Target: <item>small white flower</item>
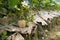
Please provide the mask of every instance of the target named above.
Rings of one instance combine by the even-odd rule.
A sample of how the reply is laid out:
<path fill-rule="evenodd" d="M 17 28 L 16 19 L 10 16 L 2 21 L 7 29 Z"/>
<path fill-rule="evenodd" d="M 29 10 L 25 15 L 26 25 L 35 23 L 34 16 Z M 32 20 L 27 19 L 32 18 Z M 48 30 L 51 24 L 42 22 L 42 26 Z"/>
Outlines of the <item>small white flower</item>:
<path fill-rule="evenodd" d="M 17 8 L 15 9 L 20 10 L 17 6 L 16 4 L 14 8 Z"/>
<path fill-rule="evenodd" d="M 27 1 L 23 1 L 22 4 L 28 6 L 28 2 Z"/>
<path fill-rule="evenodd" d="M 29 8 L 31 6 L 27 5 L 30 3 L 28 1 L 24 1 L 21 3 L 23 7 L 28 7 Z"/>

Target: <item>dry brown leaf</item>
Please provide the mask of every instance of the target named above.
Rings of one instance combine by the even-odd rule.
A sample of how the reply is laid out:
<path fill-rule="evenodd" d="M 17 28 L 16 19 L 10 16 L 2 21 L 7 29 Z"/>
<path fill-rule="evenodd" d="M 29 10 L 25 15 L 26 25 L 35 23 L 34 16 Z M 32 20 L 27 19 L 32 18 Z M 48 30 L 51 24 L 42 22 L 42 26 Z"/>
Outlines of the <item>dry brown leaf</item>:
<path fill-rule="evenodd" d="M 18 33 L 15 33 L 13 34 L 6 39 L 8 40 L 25 40 L 22 35 Z"/>
<path fill-rule="evenodd" d="M 23 34 L 28 34 L 26 33 L 30 34 L 34 32 L 36 30 L 37 26 L 35 24 L 34 26 L 32 25 L 30 26 L 29 24 L 29 27 L 21 28 L 13 26 L 10 26 L 4 30 L 11 32 L 19 32 Z"/>

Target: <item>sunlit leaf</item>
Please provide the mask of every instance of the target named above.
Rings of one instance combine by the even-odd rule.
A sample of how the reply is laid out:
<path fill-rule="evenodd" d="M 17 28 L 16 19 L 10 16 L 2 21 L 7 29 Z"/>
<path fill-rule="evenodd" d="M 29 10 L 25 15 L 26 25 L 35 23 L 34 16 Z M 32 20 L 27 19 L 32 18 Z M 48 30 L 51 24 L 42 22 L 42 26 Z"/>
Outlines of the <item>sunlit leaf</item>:
<path fill-rule="evenodd" d="M 9 0 L 9 3 L 11 7 L 14 7 L 16 5 L 18 5 L 16 4 L 20 1 L 18 0 Z"/>

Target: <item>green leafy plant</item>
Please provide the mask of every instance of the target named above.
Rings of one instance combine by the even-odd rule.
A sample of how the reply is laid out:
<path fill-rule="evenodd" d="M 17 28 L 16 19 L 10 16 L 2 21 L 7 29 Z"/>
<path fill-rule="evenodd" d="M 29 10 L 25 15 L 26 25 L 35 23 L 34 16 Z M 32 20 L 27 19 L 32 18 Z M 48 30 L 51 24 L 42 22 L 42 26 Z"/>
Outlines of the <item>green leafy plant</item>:
<path fill-rule="evenodd" d="M 1 36 L 1 40 L 6 40 L 7 36 L 7 32 L 5 31 L 4 31 Z"/>

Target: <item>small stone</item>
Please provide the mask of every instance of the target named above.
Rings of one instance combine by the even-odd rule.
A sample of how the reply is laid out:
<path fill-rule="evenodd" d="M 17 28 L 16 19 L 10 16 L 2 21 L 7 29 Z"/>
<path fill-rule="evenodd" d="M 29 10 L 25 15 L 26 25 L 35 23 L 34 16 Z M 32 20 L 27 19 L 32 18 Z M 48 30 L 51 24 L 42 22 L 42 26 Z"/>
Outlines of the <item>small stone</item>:
<path fill-rule="evenodd" d="M 18 21 L 18 25 L 21 29 L 22 28 L 26 27 L 26 21 L 24 20 L 20 20 Z"/>

